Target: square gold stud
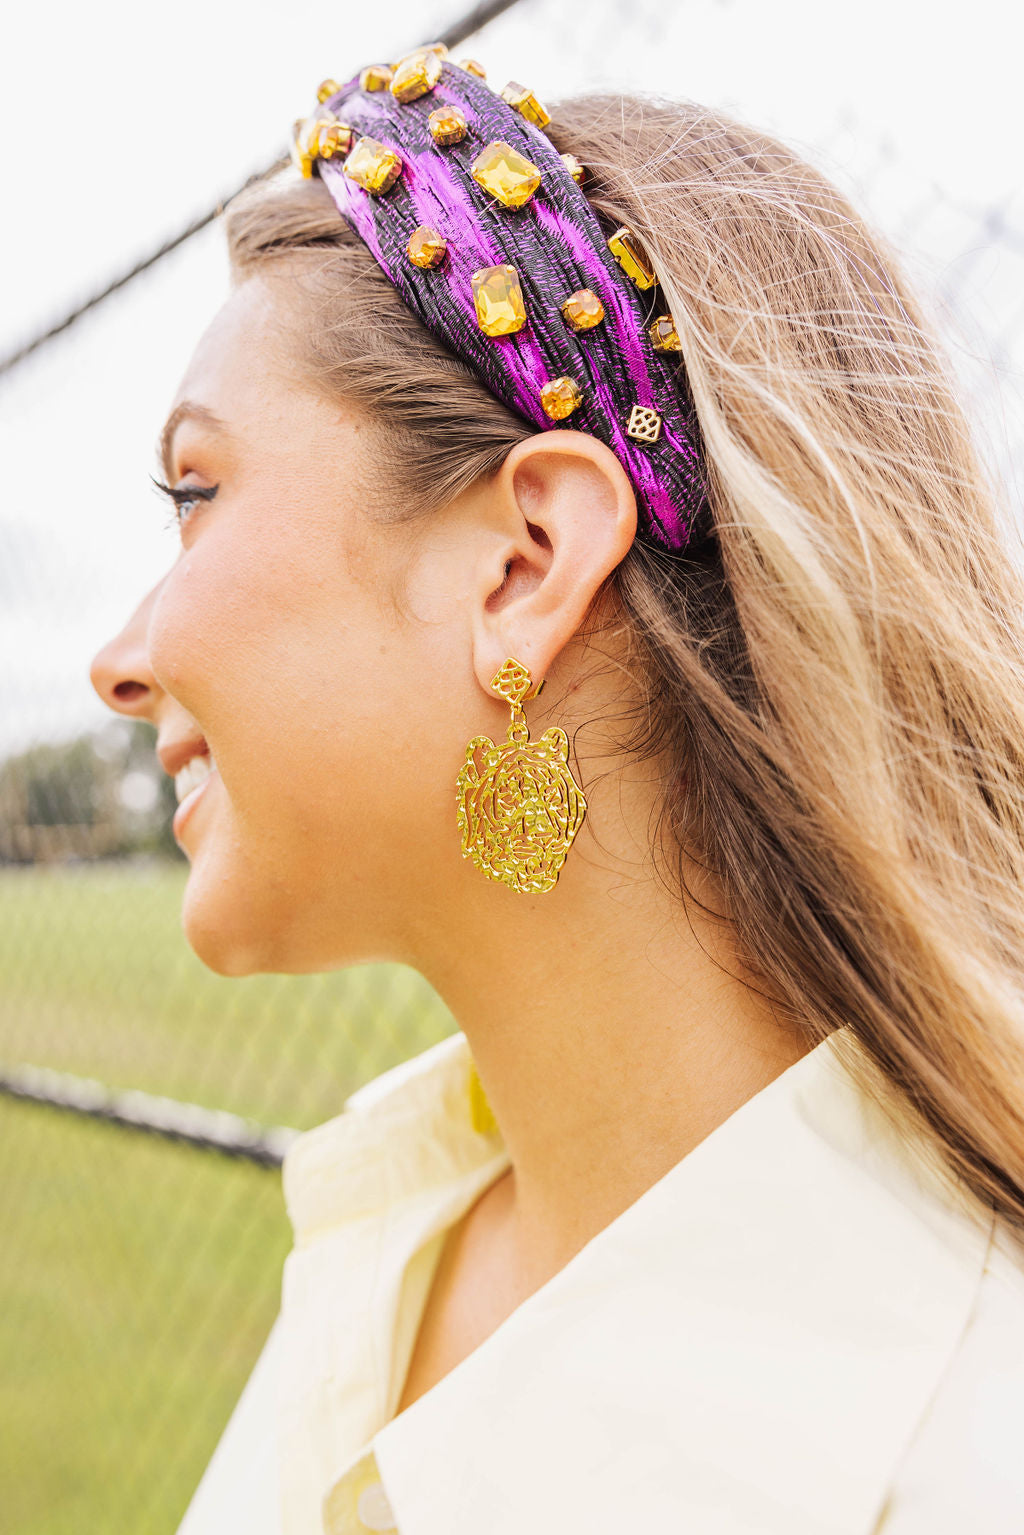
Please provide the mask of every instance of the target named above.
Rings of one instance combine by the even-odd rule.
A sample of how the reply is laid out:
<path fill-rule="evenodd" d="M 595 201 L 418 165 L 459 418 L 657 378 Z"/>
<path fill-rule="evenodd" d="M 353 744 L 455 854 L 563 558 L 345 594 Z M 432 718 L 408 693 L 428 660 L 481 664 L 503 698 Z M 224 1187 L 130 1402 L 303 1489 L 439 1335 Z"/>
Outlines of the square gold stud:
<path fill-rule="evenodd" d="M 541 389 L 540 398 L 542 406 L 548 416 L 555 420 L 562 420 L 570 415 L 582 404 L 583 396 L 576 382 L 567 376 L 548 381 Z"/>
<path fill-rule="evenodd" d="M 656 442 L 660 436 L 661 418 L 654 410 L 637 404 L 633 406 L 626 430 L 627 435 L 634 440 L 651 443 Z"/>
<path fill-rule="evenodd" d="M 533 195 L 541 181 L 541 174 L 538 168 L 506 142 L 498 140 L 486 146 L 478 155 L 470 167 L 470 174 L 488 193 L 506 206 L 515 209 L 524 205 Z"/>
<path fill-rule="evenodd" d="M 396 152 L 372 137 L 366 136 L 360 138 L 344 162 L 343 173 L 372 195 L 381 195 L 389 191 L 401 174 L 402 160 Z"/>
<path fill-rule="evenodd" d="M 649 258 L 643 246 L 631 229 L 623 225 L 607 241 L 609 248 L 624 271 L 642 291 L 648 289 L 656 284 L 657 278 Z"/>
<path fill-rule="evenodd" d="M 442 71 L 442 59 L 439 53 L 432 51 L 424 51 L 410 56 L 399 62 L 393 73 L 389 88 L 393 97 L 403 104 L 416 100 L 434 89 L 441 77 Z"/>
<path fill-rule="evenodd" d="M 501 92 L 502 98 L 525 118 L 540 128 L 544 128 L 550 121 L 550 115 L 533 93 L 515 81 L 507 83 Z"/>
<path fill-rule="evenodd" d="M 471 283 L 478 325 L 485 334 L 496 337 L 516 333 L 525 323 L 526 317 L 524 300 L 517 270 L 513 265 L 504 264 L 482 268 L 472 274 Z"/>

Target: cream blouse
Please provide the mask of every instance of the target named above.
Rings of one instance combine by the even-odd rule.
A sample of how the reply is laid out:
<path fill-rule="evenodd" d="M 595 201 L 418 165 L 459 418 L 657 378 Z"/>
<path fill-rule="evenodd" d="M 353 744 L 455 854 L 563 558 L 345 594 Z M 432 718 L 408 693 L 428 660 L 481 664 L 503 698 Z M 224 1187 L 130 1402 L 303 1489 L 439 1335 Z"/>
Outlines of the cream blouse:
<path fill-rule="evenodd" d="M 747 1102 L 592 1240 L 439 1383 L 393 1417 L 445 1232 L 508 1165 L 508 1155 L 484 1101 L 465 1037 L 458 1033 L 357 1091 L 339 1117 L 298 1138 L 286 1156 L 283 1185 L 296 1243 L 285 1265 L 281 1312 L 178 1532 L 185 1535 L 606 1535 L 974 1535 L 1024 1533 L 1024 1276 L 996 1222 L 962 1198 L 854 1084 L 828 1039 Z"/>

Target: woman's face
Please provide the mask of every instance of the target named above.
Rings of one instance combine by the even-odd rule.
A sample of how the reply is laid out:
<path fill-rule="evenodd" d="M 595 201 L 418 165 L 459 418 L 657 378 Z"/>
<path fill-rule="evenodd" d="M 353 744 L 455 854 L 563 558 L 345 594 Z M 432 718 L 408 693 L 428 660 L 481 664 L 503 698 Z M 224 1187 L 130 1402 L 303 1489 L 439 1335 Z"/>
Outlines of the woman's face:
<path fill-rule="evenodd" d="M 366 959 L 407 957 L 415 924 L 464 868 L 455 827 L 454 784 L 466 738 L 508 717 L 496 699 L 491 714 L 474 675 L 469 640 L 473 524 L 454 506 L 414 532 L 365 519 L 387 482 L 375 438 L 365 416 L 313 393 L 290 360 L 286 340 L 287 309 L 277 276 L 250 278 L 238 287 L 201 339 L 175 399 L 166 468 L 169 485 L 216 492 L 182 506 L 181 549 L 172 567 L 91 665 L 93 685 L 111 708 L 153 722 L 164 767 L 175 772 L 191 748 L 211 753 L 216 767 L 175 833 L 191 864 L 183 914 L 186 937 L 204 963 L 222 974 L 318 970 Z M 403 612 L 393 596 L 413 592 Z"/>

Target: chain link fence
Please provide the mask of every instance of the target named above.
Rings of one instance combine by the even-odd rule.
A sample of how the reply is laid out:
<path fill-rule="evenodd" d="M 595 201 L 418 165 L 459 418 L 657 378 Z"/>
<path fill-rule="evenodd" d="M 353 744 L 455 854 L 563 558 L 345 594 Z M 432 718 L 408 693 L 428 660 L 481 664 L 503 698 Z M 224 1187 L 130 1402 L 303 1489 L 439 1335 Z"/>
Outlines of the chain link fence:
<path fill-rule="evenodd" d="M 178 922 L 187 868 L 169 832 L 174 790 L 155 764 L 151 728 L 105 718 L 97 702 L 87 727 L 68 737 L 64 700 L 81 688 L 92 652 L 107 636 L 75 624 L 74 593 L 100 579 L 100 566 L 46 586 L 31 575 L 41 552 L 28 519 L 0 525 L 5 542 L 0 587 L 22 613 L 30 594 L 33 624 L 50 637 L 69 690 L 50 689 L 33 717 L 29 699 L 0 764 L 0 1324 L 0 1529 L 7 1535 L 80 1535 L 80 1531 L 167 1535 L 174 1531 L 277 1312 L 281 1265 L 290 1242 L 277 1169 L 291 1135 L 335 1115 L 354 1088 L 453 1030 L 456 1021 L 419 975 L 401 966 L 371 965 L 331 975 L 226 979 L 207 972 L 186 945 Z M 1011 198 L 978 203 L 943 185 L 938 168 L 911 164 L 885 114 L 866 114 L 853 87 L 803 145 L 890 233 L 940 318 L 990 458 L 1016 507 L 1024 454 L 1024 220 Z M 523 79 L 543 97 L 612 83 L 699 96 L 683 62 L 695 46 L 727 53 L 747 6 L 714 0 L 668 9 L 652 0 L 592 0 L 585 10 L 556 0 L 523 0 L 466 45 L 497 76 Z M 117 324 L 120 306 L 165 306 L 186 269 L 179 254 L 149 269 L 90 320 L 92 338 Z M 762 100 L 721 103 L 787 136 L 784 99 L 769 122 Z M 69 490 L 58 465 L 42 470 L 39 497 L 55 501 Z M 49 343 L 74 355 L 75 331 Z M 364 61 L 325 59 L 323 74 Z"/>

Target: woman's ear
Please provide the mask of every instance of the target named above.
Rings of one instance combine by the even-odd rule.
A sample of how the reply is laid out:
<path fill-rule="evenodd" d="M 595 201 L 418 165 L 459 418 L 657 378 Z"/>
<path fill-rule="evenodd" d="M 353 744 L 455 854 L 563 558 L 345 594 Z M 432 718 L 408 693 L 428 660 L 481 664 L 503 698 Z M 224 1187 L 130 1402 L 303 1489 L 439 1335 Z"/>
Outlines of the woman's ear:
<path fill-rule="evenodd" d="M 577 431 L 553 430 L 533 435 L 513 447 L 488 487 L 488 520 L 494 531 L 479 565 L 473 614 L 474 669 L 482 687 L 489 691 L 489 683 L 506 659 L 512 656 L 530 668 L 535 687 L 545 677 L 559 653 L 580 629 L 603 581 L 625 556 L 636 536 L 637 512 L 634 490 L 617 456 L 599 440 Z"/>

